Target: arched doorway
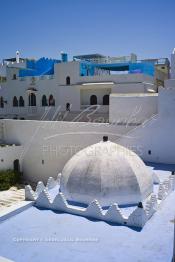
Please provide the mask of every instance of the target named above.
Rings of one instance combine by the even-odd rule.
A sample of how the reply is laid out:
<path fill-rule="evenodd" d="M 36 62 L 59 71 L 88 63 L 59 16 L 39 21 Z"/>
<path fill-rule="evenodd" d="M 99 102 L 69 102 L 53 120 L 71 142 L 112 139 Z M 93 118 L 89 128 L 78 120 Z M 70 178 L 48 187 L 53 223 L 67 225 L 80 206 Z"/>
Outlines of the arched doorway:
<path fill-rule="evenodd" d="M 16 96 L 14 96 L 13 101 L 13 107 L 18 107 L 18 100 Z"/>
<path fill-rule="evenodd" d="M 49 106 L 55 106 L 55 100 L 52 94 L 51 96 L 50 94 L 49 99 Z"/>
<path fill-rule="evenodd" d="M 24 100 L 22 96 L 20 96 L 19 101 L 19 107 L 24 107 Z"/>
<path fill-rule="evenodd" d="M 97 96 L 95 95 L 91 95 L 90 100 L 90 105 L 96 105 L 97 103 Z"/>
<path fill-rule="evenodd" d="M 109 95 L 104 95 L 103 98 L 103 105 L 109 105 Z"/>
<path fill-rule="evenodd" d="M 15 160 L 14 161 L 14 171 L 19 172 L 20 172 L 20 164 L 18 159 L 17 159 Z"/>
<path fill-rule="evenodd" d="M 68 75 L 66 78 L 66 85 L 70 85 L 70 77 Z"/>
<path fill-rule="evenodd" d="M 43 107 L 48 106 L 46 95 L 43 95 L 42 98 L 42 106 L 45 106 Z"/>
<path fill-rule="evenodd" d="M 66 111 L 70 111 L 70 103 L 66 103 Z"/>
<path fill-rule="evenodd" d="M 36 95 L 34 93 L 30 93 L 29 96 L 29 106 L 36 106 Z"/>
<path fill-rule="evenodd" d="M 4 106 L 4 100 L 2 96 L 0 98 L 0 107 L 3 108 Z"/>

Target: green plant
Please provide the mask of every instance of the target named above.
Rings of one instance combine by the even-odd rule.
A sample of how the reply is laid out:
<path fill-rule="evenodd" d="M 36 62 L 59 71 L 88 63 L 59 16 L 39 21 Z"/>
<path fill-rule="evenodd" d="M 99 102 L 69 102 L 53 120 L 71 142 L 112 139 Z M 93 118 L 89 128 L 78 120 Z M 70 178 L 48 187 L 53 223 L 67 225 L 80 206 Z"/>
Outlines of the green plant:
<path fill-rule="evenodd" d="M 0 172 L 0 191 L 4 190 L 8 190 L 9 188 L 17 183 L 19 183 L 21 179 L 21 173 L 11 170 L 3 170 L 1 171 Z"/>
<path fill-rule="evenodd" d="M 3 144 L 0 144 L 0 147 L 5 147 L 7 145 Z"/>

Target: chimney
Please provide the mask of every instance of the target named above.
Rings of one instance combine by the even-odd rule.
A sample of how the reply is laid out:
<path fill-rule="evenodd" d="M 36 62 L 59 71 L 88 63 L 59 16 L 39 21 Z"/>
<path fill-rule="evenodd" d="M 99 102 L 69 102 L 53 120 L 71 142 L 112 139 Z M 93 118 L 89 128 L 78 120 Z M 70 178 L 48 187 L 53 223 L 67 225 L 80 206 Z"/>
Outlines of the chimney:
<path fill-rule="evenodd" d="M 107 142 L 108 140 L 108 136 L 103 136 L 103 142 Z"/>
<path fill-rule="evenodd" d="M 18 64 L 20 59 L 19 55 L 19 51 L 16 51 L 16 61 Z"/>

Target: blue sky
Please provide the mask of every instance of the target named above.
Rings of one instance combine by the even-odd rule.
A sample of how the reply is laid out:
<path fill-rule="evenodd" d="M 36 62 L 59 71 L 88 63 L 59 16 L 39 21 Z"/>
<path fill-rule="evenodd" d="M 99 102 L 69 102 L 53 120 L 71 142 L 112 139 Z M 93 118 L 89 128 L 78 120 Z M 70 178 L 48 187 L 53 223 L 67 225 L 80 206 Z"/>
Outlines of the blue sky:
<path fill-rule="evenodd" d="M 22 57 L 34 57 L 38 58 L 43 56 L 56 58 L 60 58 L 60 51 L 64 51 L 68 53 L 70 58 L 73 55 L 98 52 L 107 55 L 126 55 L 132 52 L 137 54 L 138 58 L 159 57 L 168 57 L 175 46 L 175 35 L 174 31 L 175 23 L 175 0 L 83 0 L 0 0 L 0 30 L 1 34 L 0 41 L 0 60 L 3 58 L 14 56 L 16 50 L 20 50 Z"/>

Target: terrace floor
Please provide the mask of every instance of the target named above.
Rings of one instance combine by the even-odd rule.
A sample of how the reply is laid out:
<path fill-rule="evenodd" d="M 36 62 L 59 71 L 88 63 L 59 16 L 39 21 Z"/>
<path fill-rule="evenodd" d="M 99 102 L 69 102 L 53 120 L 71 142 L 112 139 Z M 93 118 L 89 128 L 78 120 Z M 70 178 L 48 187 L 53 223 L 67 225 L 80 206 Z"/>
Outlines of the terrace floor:
<path fill-rule="evenodd" d="M 0 224 L 0 256 L 10 259 L 16 262 L 32 261 L 33 262 L 47 261 L 54 262 L 59 261 L 63 262 L 67 261 L 76 262 L 94 262 L 98 261 L 103 262 L 112 261 L 137 262 L 154 262 L 158 261 L 165 262 L 171 261 L 173 252 L 174 223 L 175 207 L 175 191 L 166 198 L 159 209 L 154 215 L 146 224 L 142 230 L 136 230 L 123 226 L 110 225 L 102 221 L 95 221 L 83 217 L 62 213 L 57 213 L 50 210 L 42 210 L 35 207 L 31 207 L 21 213 L 6 220 Z M 170 174 L 170 170 L 174 170 L 175 166 L 161 165 L 154 165 L 155 172 L 165 175 Z"/>

